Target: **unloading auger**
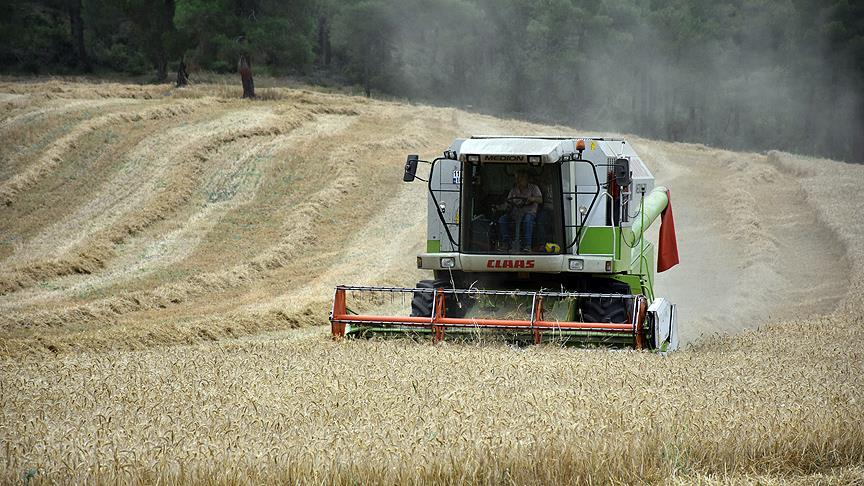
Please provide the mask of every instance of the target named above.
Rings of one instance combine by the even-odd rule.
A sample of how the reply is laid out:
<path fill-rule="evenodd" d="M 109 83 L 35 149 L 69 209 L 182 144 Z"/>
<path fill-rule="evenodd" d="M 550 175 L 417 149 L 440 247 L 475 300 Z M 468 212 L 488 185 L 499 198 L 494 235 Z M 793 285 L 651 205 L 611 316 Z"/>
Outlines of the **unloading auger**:
<path fill-rule="evenodd" d="M 654 177 L 625 140 L 609 138 L 477 136 L 455 140 L 443 156 L 427 162 L 409 154 L 404 169 L 404 182 L 420 180 L 428 185 L 427 250 L 417 256 L 417 268 L 432 270 L 434 279 L 419 281 L 415 288 L 337 286 L 330 318 L 333 337 L 399 334 L 430 334 L 435 341 L 449 337 L 471 337 L 495 334 L 520 342 L 618 346 L 671 351 L 678 347 L 676 304 L 653 296 L 654 247 L 644 235 L 653 222 L 661 216 L 657 269 L 660 273 L 679 263 L 668 189 L 654 186 Z M 416 174 L 419 163 L 427 163 L 430 169 L 425 180 Z"/>

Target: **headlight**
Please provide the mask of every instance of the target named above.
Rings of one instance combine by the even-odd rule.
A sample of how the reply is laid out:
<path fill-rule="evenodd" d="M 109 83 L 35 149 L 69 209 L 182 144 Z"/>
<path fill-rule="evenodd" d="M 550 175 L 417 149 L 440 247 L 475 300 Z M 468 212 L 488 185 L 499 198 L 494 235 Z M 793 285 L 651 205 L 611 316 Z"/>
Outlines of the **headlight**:
<path fill-rule="evenodd" d="M 573 259 L 569 260 L 569 270 L 574 271 L 582 271 L 584 268 L 584 260 L 580 259 Z"/>
<path fill-rule="evenodd" d="M 467 161 L 470 163 L 479 163 L 480 161 L 480 156 L 478 155 L 467 155 Z"/>
<path fill-rule="evenodd" d="M 445 257 L 440 259 L 440 266 L 443 268 L 451 268 L 455 267 L 455 258 L 451 257 Z"/>
<path fill-rule="evenodd" d="M 540 165 L 542 161 L 541 156 L 537 155 L 529 155 L 527 158 L 529 164 L 533 165 L 534 166 L 538 166 Z"/>

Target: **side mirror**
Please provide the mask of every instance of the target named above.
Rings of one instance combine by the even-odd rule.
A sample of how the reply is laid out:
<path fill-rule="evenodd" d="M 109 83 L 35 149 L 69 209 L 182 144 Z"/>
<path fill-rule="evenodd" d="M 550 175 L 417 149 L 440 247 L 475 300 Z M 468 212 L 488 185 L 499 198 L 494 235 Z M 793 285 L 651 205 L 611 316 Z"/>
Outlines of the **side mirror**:
<path fill-rule="evenodd" d="M 408 155 L 404 170 L 403 182 L 412 182 L 415 178 L 418 162 L 419 158 L 418 155 Z"/>
<path fill-rule="evenodd" d="M 632 181 L 630 170 L 630 163 L 629 159 L 623 158 L 619 158 L 615 161 L 614 170 L 615 180 L 619 187 L 626 187 L 630 185 Z"/>

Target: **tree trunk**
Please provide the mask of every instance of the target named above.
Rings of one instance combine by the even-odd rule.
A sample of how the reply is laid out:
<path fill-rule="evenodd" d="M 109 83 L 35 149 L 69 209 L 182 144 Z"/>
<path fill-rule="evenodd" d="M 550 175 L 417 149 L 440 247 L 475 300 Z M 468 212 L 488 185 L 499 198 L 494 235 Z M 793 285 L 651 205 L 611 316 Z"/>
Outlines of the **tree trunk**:
<path fill-rule="evenodd" d="M 184 61 L 182 58 L 178 68 L 176 82 L 176 87 L 182 87 L 188 85 L 188 74 L 186 70 L 186 66 Z"/>
<path fill-rule="evenodd" d="M 240 74 L 243 88 L 243 98 L 255 98 L 254 85 L 252 74 L 251 67 L 245 56 L 241 56 L 238 65 L 238 70 Z"/>
<path fill-rule="evenodd" d="M 167 61 L 164 50 L 161 50 L 158 56 L 155 67 L 157 72 L 156 76 L 156 80 L 160 82 L 165 81 L 167 77 Z"/>
<path fill-rule="evenodd" d="M 85 72 L 92 72 L 92 67 L 89 58 L 87 54 L 84 42 L 84 26 L 81 14 L 82 5 L 80 0 L 72 0 L 68 2 L 68 11 L 70 23 L 71 36 L 77 58 L 76 61 L 78 66 Z"/>
<path fill-rule="evenodd" d="M 157 58 L 156 65 L 158 81 L 164 81 L 167 77 L 168 53 L 168 46 L 166 46 L 166 34 L 174 30 L 173 19 L 176 9 L 175 0 L 164 0 L 162 6 L 161 17 L 158 19 L 160 27 L 158 32 L 157 47 Z"/>

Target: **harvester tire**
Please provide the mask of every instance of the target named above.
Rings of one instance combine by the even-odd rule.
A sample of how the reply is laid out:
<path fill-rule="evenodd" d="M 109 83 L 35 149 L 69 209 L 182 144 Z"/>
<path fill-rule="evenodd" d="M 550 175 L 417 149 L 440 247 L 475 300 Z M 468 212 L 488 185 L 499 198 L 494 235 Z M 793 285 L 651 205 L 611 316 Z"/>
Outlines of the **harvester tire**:
<path fill-rule="evenodd" d="M 629 316 L 627 306 L 621 301 L 609 299 L 591 299 L 583 302 L 582 306 L 583 318 L 585 322 L 623 323 L 627 323 Z"/>
<path fill-rule="evenodd" d="M 411 317 L 431 317 L 434 297 L 434 293 L 430 292 L 418 292 L 414 291 L 411 307 Z M 468 308 L 464 306 L 466 299 L 461 297 L 463 305 L 460 306 L 459 299 L 453 294 L 447 294 L 445 297 L 446 304 L 445 315 L 451 317 L 464 317 Z M 448 280 L 422 280 L 417 283 L 416 288 L 424 289 L 451 288 L 453 284 Z"/>
<path fill-rule="evenodd" d="M 411 306 L 411 317 L 431 317 L 432 306 L 434 297 L 434 293 L 420 292 L 415 291 L 413 295 Z M 416 288 L 429 289 L 435 288 L 435 281 L 431 280 L 422 280 L 417 283 Z"/>
<path fill-rule="evenodd" d="M 583 321 L 588 322 L 621 323 L 628 323 L 629 315 L 628 307 L 624 301 L 615 299 L 601 298 L 583 300 L 581 307 Z M 604 280 L 598 279 L 593 281 L 590 292 L 594 292 L 614 294 L 626 294 L 630 291 L 629 287 L 625 284 L 611 280 Z"/>

